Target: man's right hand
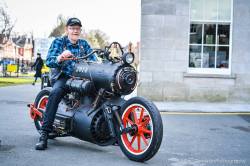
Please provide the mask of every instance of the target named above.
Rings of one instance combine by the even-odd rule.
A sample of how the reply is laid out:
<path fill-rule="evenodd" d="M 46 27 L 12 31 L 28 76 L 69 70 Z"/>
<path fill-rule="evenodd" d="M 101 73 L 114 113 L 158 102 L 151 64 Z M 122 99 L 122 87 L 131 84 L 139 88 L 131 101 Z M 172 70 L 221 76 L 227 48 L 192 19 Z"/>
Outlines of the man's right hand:
<path fill-rule="evenodd" d="M 57 58 L 57 60 L 59 63 L 63 61 L 65 59 L 63 58 L 68 58 L 73 56 L 73 54 L 68 50 L 66 50 L 62 52 Z"/>

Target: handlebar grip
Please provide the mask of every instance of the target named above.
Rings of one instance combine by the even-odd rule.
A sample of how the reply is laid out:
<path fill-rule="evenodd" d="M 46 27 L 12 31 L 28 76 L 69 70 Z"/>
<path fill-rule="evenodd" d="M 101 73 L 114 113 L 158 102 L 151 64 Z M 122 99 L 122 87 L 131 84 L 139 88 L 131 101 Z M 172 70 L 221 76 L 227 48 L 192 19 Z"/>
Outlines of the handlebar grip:
<path fill-rule="evenodd" d="M 71 58 L 62 58 L 62 61 L 71 60 L 76 60 L 78 58 L 74 57 L 69 57 Z"/>

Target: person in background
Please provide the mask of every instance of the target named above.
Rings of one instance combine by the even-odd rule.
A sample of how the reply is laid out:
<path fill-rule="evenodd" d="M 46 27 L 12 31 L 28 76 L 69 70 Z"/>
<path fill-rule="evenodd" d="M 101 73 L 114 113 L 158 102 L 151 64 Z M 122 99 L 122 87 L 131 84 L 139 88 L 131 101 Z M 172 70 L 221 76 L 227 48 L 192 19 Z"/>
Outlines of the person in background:
<path fill-rule="evenodd" d="M 35 62 L 31 67 L 35 69 L 35 73 L 34 78 L 35 76 L 34 83 L 33 81 L 32 85 L 36 85 L 35 84 L 37 80 L 37 78 L 40 78 L 41 80 L 42 68 L 44 64 L 43 61 L 41 57 L 41 54 L 39 53 L 37 53 L 37 58 Z"/>

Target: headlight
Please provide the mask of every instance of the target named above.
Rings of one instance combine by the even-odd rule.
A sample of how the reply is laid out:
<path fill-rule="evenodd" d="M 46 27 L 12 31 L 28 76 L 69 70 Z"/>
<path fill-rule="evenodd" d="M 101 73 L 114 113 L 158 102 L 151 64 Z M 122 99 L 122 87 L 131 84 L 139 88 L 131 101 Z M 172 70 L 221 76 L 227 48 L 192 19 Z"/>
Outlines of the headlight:
<path fill-rule="evenodd" d="M 132 53 L 125 53 L 122 58 L 124 63 L 130 64 L 133 63 L 134 59 L 134 54 Z"/>

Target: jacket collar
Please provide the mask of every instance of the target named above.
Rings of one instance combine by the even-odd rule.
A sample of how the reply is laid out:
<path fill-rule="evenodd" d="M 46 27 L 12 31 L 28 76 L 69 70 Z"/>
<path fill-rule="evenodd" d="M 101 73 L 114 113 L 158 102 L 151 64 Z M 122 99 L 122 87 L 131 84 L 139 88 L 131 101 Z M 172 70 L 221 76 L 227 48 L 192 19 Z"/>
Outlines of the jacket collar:
<path fill-rule="evenodd" d="M 66 38 L 66 46 L 69 47 L 74 46 L 72 47 L 77 46 L 79 45 L 79 38 L 76 44 L 72 44 L 69 39 L 68 36 L 64 38 Z"/>

